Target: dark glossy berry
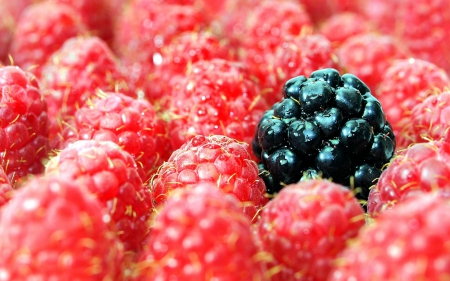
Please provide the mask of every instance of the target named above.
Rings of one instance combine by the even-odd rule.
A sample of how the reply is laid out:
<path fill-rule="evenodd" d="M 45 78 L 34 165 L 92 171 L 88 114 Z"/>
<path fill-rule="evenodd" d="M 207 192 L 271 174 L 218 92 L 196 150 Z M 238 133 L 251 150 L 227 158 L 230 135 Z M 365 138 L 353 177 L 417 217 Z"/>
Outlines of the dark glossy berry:
<path fill-rule="evenodd" d="M 304 82 L 303 86 L 301 89 L 299 97 L 300 105 L 304 114 L 311 114 L 317 111 L 321 111 L 327 107 L 328 103 L 332 100 L 333 96 L 333 90 L 329 84 L 323 81 L 319 80 L 320 81 L 308 81 Z"/>
<path fill-rule="evenodd" d="M 288 80 L 283 87 L 284 99 L 278 102 L 262 116 L 253 145 L 254 154 L 261 160 L 259 168 L 261 176 L 265 182 L 269 193 L 276 193 L 287 184 L 319 177 L 330 178 L 336 182 L 353 188 L 359 199 L 366 200 L 371 186 L 376 183 L 383 166 L 391 160 L 395 150 L 395 137 L 378 100 L 373 97 L 368 86 L 353 74 L 340 75 L 336 69 L 322 69 L 312 73 L 310 77 L 300 76 Z"/>

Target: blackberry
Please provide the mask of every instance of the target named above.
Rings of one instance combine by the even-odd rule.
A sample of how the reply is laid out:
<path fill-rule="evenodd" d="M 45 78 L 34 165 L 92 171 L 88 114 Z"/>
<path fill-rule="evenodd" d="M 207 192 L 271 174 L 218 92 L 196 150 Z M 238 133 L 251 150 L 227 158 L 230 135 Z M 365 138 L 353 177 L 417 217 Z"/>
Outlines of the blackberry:
<path fill-rule="evenodd" d="M 295 77 L 287 81 L 282 89 L 284 98 L 264 113 L 259 123 L 252 143 L 253 151 L 260 161 L 259 165 L 260 175 L 265 181 L 268 193 L 273 194 L 278 192 L 286 185 L 318 177 L 330 178 L 337 183 L 353 188 L 358 199 L 367 200 L 370 186 L 374 185 L 381 173 L 381 168 L 392 159 L 395 148 L 395 138 L 390 125 L 386 119 L 380 102 L 372 96 L 370 89 L 357 77 L 351 74 L 340 75 L 336 69 L 328 68 L 313 72 L 309 78 L 302 76 Z"/>

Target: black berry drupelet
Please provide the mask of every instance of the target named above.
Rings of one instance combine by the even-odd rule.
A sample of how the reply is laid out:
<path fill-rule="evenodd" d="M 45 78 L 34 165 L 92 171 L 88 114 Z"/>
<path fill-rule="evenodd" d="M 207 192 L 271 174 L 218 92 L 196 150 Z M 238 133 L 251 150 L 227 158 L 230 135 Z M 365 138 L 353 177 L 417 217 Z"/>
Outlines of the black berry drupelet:
<path fill-rule="evenodd" d="M 265 181 L 268 193 L 275 194 L 285 185 L 307 179 L 320 177 L 329 178 L 338 183 L 354 188 L 357 197 L 362 200 L 367 200 L 369 187 L 376 183 L 383 166 L 390 161 L 395 149 L 395 138 L 390 125 L 387 121 L 379 101 L 371 95 L 370 89 L 358 78 L 351 74 L 340 75 L 337 70 L 328 68 L 313 72 L 310 77 L 300 76 L 293 78 L 286 82 L 283 88 L 283 99 L 273 105 L 271 109 L 265 112 L 260 121 L 252 144 L 254 153 L 260 160 L 259 167 L 261 176 Z"/>

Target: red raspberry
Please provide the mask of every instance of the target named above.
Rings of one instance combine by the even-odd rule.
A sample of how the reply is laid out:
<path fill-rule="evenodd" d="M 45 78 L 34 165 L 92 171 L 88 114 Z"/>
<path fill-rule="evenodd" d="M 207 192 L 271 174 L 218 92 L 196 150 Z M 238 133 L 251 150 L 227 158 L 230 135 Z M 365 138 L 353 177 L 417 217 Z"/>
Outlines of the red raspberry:
<path fill-rule="evenodd" d="M 157 60 L 159 50 L 176 36 L 183 32 L 202 30 L 206 25 L 202 12 L 191 5 L 179 5 L 167 3 L 158 3 L 153 0 L 135 0 L 130 3 L 130 5 L 121 18 L 118 23 L 114 42 L 115 48 L 120 55 L 128 69 L 131 83 L 138 88 L 144 87 L 151 79 L 151 74 L 153 70 L 155 54 Z"/>
<path fill-rule="evenodd" d="M 337 68 L 337 58 L 333 51 L 331 43 L 323 36 L 319 34 L 312 34 L 308 35 L 294 37 L 290 36 L 285 37 L 281 44 L 275 49 L 273 57 L 269 64 L 273 66 L 273 69 L 268 68 L 269 73 L 264 75 L 276 77 L 270 80 L 266 78 L 266 82 L 264 86 L 264 98 L 268 104 L 274 104 L 282 99 L 282 88 L 285 82 L 291 78 L 301 75 L 309 76 L 314 71 L 325 68 Z M 268 91 L 271 87 L 274 91 Z M 274 85 L 269 84 L 275 81 Z"/>
<path fill-rule="evenodd" d="M 152 74 L 146 90 L 146 96 L 149 100 L 158 102 L 162 98 L 166 97 L 185 75 L 187 68 L 197 61 L 204 60 L 209 60 L 216 58 L 228 59 L 233 60 L 235 57 L 235 53 L 227 40 L 221 39 L 210 32 L 186 32 L 174 37 L 172 41 L 168 44 L 163 46 L 160 51 L 154 54 L 153 63 L 156 65 Z"/>
<path fill-rule="evenodd" d="M 112 6 L 110 2 L 115 2 L 119 0 L 112 1 L 108 0 L 76 0 L 78 1 L 70 0 L 49 0 L 51 1 L 65 4 L 71 7 L 79 13 L 84 23 L 87 27 L 90 34 L 97 36 L 101 38 L 108 43 L 112 41 L 113 35 L 113 29 L 112 27 L 114 19 L 116 15 L 112 15 Z"/>
<path fill-rule="evenodd" d="M 9 200 L 12 196 L 14 191 L 8 178 L 4 171 L 4 170 L 0 165 L 0 211 L 1 209 L 1 208 L 5 203 L 9 201 Z"/>
<path fill-rule="evenodd" d="M 416 144 L 406 149 L 397 155 L 387 168 L 381 175 L 376 186 L 373 187 L 369 195 L 368 204 L 368 212 L 374 217 L 383 211 L 413 195 L 425 193 L 438 190 L 443 193 L 448 193 L 450 188 L 450 143 L 438 141 Z"/>
<path fill-rule="evenodd" d="M 384 280 L 448 280 L 448 270 L 450 262 L 450 257 L 448 249 L 448 234 L 450 230 L 450 206 L 448 201 L 434 195 L 430 194 L 413 197 L 381 215 L 373 225 L 363 228 L 354 242 L 346 249 L 338 260 L 337 265 L 329 277 L 328 281 L 341 281 L 356 280 L 361 281 Z"/>
<path fill-rule="evenodd" d="M 208 61 L 199 61 L 190 67 L 182 84 L 174 90 L 170 99 L 172 118 L 169 122 L 170 139 L 174 150 L 196 135 L 225 135 L 240 141 L 251 143 L 257 125 L 262 114 L 267 108 L 265 101 L 261 98 L 258 84 L 252 80 L 249 72 L 242 64 L 221 59 L 215 59 Z"/>
<path fill-rule="evenodd" d="M 213 183 L 202 183 L 191 189 L 179 190 L 173 193 L 159 211 L 153 222 L 153 226 L 147 242 L 148 249 L 144 251 L 137 267 L 138 269 L 136 281 L 161 280 L 170 280 L 175 276 L 180 280 L 249 280 L 260 281 L 265 280 L 262 265 L 257 256 L 257 248 L 252 239 L 251 226 L 250 220 L 241 213 L 238 201 L 218 191 Z"/>
<path fill-rule="evenodd" d="M 367 19 L 362 15 L 357 13 L 347 12 L 342 12 L 334 15 L 325 20 L 320 26 L 320 33 L 329 39 L 333 46 L 337 48 L 349 38 L 356 35 L 361 34 L 368 33 L 375 30 L 374 29 Z"/>
<path fill-rule="evenodd" d="M 450 72 L 450 50 L 447 46 L 450 35 L 450 0 L 419 0 L 417 1 L 401 1 L 404 8 L 403 17 L 398 17 L 399 28 L 395 31 L 399 32 L 399 37 L 409 48 L 415 57 L 429 61 Z"/>
<path fill-rule="evenodd" d="M 34 73 L 37 77 L 41 76 L 42 67 L 53 53 L 59 49 L 67 39 L 86 33 L 86 29 L 78 13 L 74 10 L 66 5 L 49 2 L 44 2 L 31 5 L 26 8 L 21 15 L 17 23 L 17 27 L 12 40 L 10 51 L 15 64 Z"/>
<path fill-rule="evenodd" d="M 298 0 L 304 7 L 315 23 L 318 23 L 323 20 L 335 14 L 345 12 L 360 12 L 363 8 L 366 3 L 371 1 L 359 0 L 329 0 L 325 1 L 307 0 Z"/>
<path fill-rule="evenodd" d="M 12 18 L 13 17 L 2 17 L 0 20 L 0 63 L 2 62 L 6 62 L 8 59 L 8 53 L 10 44 L 14 30 L 14 22 Z M 0 10 L 1 12 L 1 8 L 0 6 Z"/>
<path fill-rule="evenodd" d="M 2 17 L 4 18 L 8 18 L 8 21 L 16 22 L 25 8 L 30 5 L 37 2 L 41 1 L 43 0 L 17 0 L 13 1 L 7 0 L 0 0 L 0 9 L 2 12 Z"/>
<path fill-rule="evenodd" d="M 346 71 L 355 75 L 365 82 L 372 92 L 375 91 L 382 78 L 384 73 L 392 64 L 397 59 L 402 59 L 406 58 L 407 51 L 403 50 L 401 45 L 397 43 L 394 37 L 387 35 L 379 35 L 375 33 L 365 33 L 356 35 L 349 38 L 338 48 L 337 53 L 341 65 Z"/>
<path fill-rule="evenodd" d="M 109 224 L 110 217 L 99 204 L 96 199 L 69 179 L 56 178 L 37 178 L 26 183 L 2 210 L 0 233 L 0 280 L 119 280 L 120 266 L 123 254 L 123 246 L 116 237 Z"/>
<path fill-rule="evenodd" d="M 395 136 L 399 136 L 401 131 L 405 125 L 406 120 L 404 117 L 409 115 L 409 113 L 414 106 L 419 103 L 437 89 L 443 89 L 450 84 L 450 80 L 445 71 L 430 62 L 414 59 L 403 59 L 395 62 L 386 70 L 382 77 L 378 88 L 374 93 L 381 103 L 387 118 L 392 126 Z M 404 148 L 397 145 L 398 149 Z"/>
<path fill-rule="evenodd" d="M 406 117 L 409 121 L 404 121 L 406 124 L 401 133 L 397 138 L 400 147 L 408 147 L 411 143 L 424 142 L 431 140 L 443 140 L 450 143 L 450 136 L 448 133 L 450 125 L 450 92 L 446 92 L 438 93 L 427 98 L 413 107 L 410 114 Z"/>
<path fill-rule="evenodd" d="M 80 186 L 86 186 L 108 210 L 117 228 L 118 236 L 123 242 L 126 250 L 138 250 L 148 231 L 146 223 L 152 212 L 153 204 L 151 194 L 148 189 L 144 187 L 141 179 L 137 171 L 137 165 L 132 156 L 114 143 L 107 141 L 90 141 L 77 141 L 61 151 L 57 156 L 51 159 L 47 166 L 46 173 L 67 177 Z"/>
<path fill-rule="evenodd" d="M 15 185 L 17 180 L 24 177 L 29 174 L 38 174 L 43 172 L 44 167 L 41 161 L 46 157 L 49 150 L 47 106 L 41 94 L 38 83 L 35 77 L 15 66 L 7 66 L 5 67 L 0 67 L 0 91 L 1 95 L 0 106 L 0 118 L 1 122 L 0 131 L 0 157 L 1 165 L 8 176 L 12 184 Z"/>
<path fill-rule="evenodd" d="M 401 27 L 401 21 L 396 19 L 401 18 L 400 13 L 403 13 L 403 9 L 400 8 L 403 2 L 407 0 L 397 0 L 393 1 L 389 0 L 371 0 L 366 2 L 363 8 L 363 15 L 368 18 L 369 21 L 374 24 L 379 31 L 383 34 L 394 34 L 396 29 Z"/>
<path fill-rule="evenodd" d="M 270 253 L 271 257 L 270 262 L 274 268 L 268 270 L 273 274 L 271 280 L 325 280 L 337 255 L 344 249 L 348 240 L 355 237 L 360 229 L 364 224 L 364 211 L 350 190 L 343 186 L 324 180 L 310 180 L 286 186 L 262 211 L 258 229 L 258 235 L 263 251 Z"/>
<path fill-rule="evenodd" d="M 297 36 L 301 34 L 310 34 L 312 29 L 312 24 L 309 16 L 300 4 L 293 1 L 269 1 L 267 0 L 260 3 L 247 16 L 246 26 L 243 33 L 242 50 L 242 59 L 249 68 L 252 74 L 258 78 L 262 87 L 272 86 L 268 80 L 267 73 L 269 67 L 268 63 L 274 60 L 275 49 L 282 44 L 287 36 Z"/>
<path fill-rule="evenodd" d="M 184 145 L 179 149 L 173 152 L 169 160 L 162 165 L 153 179 L 152 178 L 151 187 L 155 200 L 158 205 L 164 202 L 171 190 L 178 188 L 188 188 L 202 182 L 210 182 L 225 193 L 233 194 L 237 198 L 243 203 L 243 211 L 252 219 L 262 207 L 266 204 L 267 200 L 265 196 L 265 185 L 262 179 L 258 175 L 258 169 L 256 164 L 251 158 L 247 145 L 225 136 L 215 135 L 207 137 L 198 135 Z"/>
<path fill-rule="evenodd" d="M 148 101 L 135 99 L 119 93 L 103 93 L 78 110 L 72 119 L 68 120 L 63 129 L 61 143 L 62 147 L 66 147 L 72 142 L 79 140 L 86 140 L 111 141 L 117 144 L 133 156 L 135 160 L 141 168 L 140 174 L 144 182 L 148 180 L 162 163 L 168 159 L 173 150 L 167 137 L 167 132 L 166 123 L 156 116 L 153 107 Z"/>
<path fill-rule="evenodd" d="M 74 114 L 76 110 L 84 105 L 87 100 L 93 97 L 98 89 L 105 91 L 112 91 L 119 90 L 124 93 L 126 86 L 123 77 L 119 70 L 118 61 L 104 41 L 96 37 L 78 37 L 67 40 L 61 48 L 53 54 L 46 64 L 43 69 L 41 82 L 46 92 L 46 98 L 49 108 L 49 116 L 53 119 L 52 130 L 53 135 L 60 131 L 61 122 Z"/>

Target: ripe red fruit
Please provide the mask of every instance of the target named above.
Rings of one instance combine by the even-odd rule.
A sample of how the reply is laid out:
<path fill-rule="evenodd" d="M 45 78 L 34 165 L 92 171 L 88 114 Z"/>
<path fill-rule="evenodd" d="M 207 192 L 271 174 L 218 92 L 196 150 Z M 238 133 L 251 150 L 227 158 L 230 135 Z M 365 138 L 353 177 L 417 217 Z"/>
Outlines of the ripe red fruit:
<path fill-rule="evenodd" d="M 379 88 L 374 93 L 381 103 L 387 118 L 392 126 L 395 135 L 399 136 L 402 129 L 409 122 L 406 117 L 413 107 L 435 91 L 443 89 L 450 84 L 450 80 L 444 70 L 429 62 L 415 59 L 402 59 L 394 62 L 384 73 L 379 84 Z M 398 149 L 404 148 L 397 145 Z"/>
<path fill-rule="evenodd" d="M 67 39 L 80 35 L 85 34 L 87 30 L 78 12 L 63 4 L 59 4 L 50 1 L 31 5 L 24 10 L 19 19 L 11 43 L 10 52 L 15 64 L 23 69 L 28 70 L 40 78 L 43 66 L 52 54 L 60 48 Z"/>
<path fill-rule="evenodd" d="M 73 116 L 76 110 L 84 105 L 86 101 L 95 96 L 97 90 L 108 91 L 119 91 L 127 93 L 125 80 L 119 70 L 118 61 L 105 42 L 97 37 L 80 37 L 67 40 L 61 48 L 52 55 L 43 68 L 41 81 L 46 97 L 49 109 L 49 115 L 52 120 L 52 139 L 61 130 L 62 122 Z"/>
<path fill-rule="evenodd" d="M 247 144 L 242 143 L 226 136 L 214 135 L 206 137 L 199 134 L 173 153 L 167 162 L 162 165 L 153 179 L 152 178 L 151 187 L 155 200 L 158 205 L 164 202 L 172 190 L 178 188 L 188 188 L 199 183 L 206 182 L 214 183 L 214 186 L 226 193 L 232 194 L 242 202 L 242 207 L 243 211 L 249 218 L 253 219 L 260 209 L 266 204 L 267 200 L 265 196 L 265 186 L 263 181 L 258 175 L 258 169 L 256 163 L 251 160 L 251 156 L 248 151 Z"/>
<path fill-rule="evenodd" d="M 4 171 L 4 170 L 0 165 L 0 208 L 7 202 L 8 202 L 13 195 L 14 190 L 7 176 Z"/>
<path fill-rule="evenodd" d="M 91 35 L 98 36 L 106 42 L 110 43 L 112 39 L 113 35 L 113 30 L 112 26 L 116 15 L 112 15 L 112 6 L 111 2 L 117 2 L 118 0 L 111 1 L 107 0 L 76 0 L 78 1 L 70 0 L 49 0 L 57 3 L 61 3 L 69 6 L 79 13 L 83 22 Z"/>
<path fill-rule="evenodd" d="M 213 183 L 202 183 L 191 189 L 179 190 L 173 193 L 159 210 L 153 222 L 153 226 L 147 242 L 147 250 L 143 252 L 140 261 L 137 265 L 136 281 L 167 280 L 174 276 L 180 280 L 190 281 L 203 280 L 251 280 L 258 281 L 265 280 L 262 264 L 257 255 L 257 249 L 252 239 L 251 226 L 250 220 L 241 213 L 239 204 L 237 200 L 218 191 Z"/>
<path fill-rule="evenodd" d="M 362 229 L 358 236 L 342 254 L 336 263 L 336 267 L 327 280 L 332 281 L 356 280 L 361 281 L 384 280 L 447 280 L 450 258 L 447 241 L 450 230 L 450 206 L 448 201 L 432 194 L 424 194 L 413 198 L 396 206 L 378 217 L 374 224 Z"/>
<path fill-rule="evenodd" d="M 208 61 L 199 61 L 191 66 L 182 84 L 173 91 L 170 102 L 171 108 L 169 125 L 170 137 L 173 148 L 176 149 L 196 135 L 225 135 L 242 142 L 251 143 L 259 118 L 267 107 L 265 101 L 261 98 L 258 84 L 252 80 L 250 72 L 242 64 L 221 59 L 215 59 Z"/>
<path fill-rule="evenodd" d="M 320 25 L 319 33 L 320 33 L 329 39 L 333 46 L 334 47 L 339 47 L 343 43 L 349 38 L 355 35 L 367 33 L 376 30 L 367 19 L 362 15 L 358 13 L 348 12 L 344 12 L 342 13 L 338 13 L 331 16 L 322 22 Z"/>
<path fill-rule="evenodd" d="M 394 37 L 387 35 L 379 35 L 375 33 L 364 33 L 362 34 L 358 34 L 349 38 L 338 48 L 337 53 L 341 66 L 351 73 L 357 76 L 374 92 L 379 84 L 385 71 L 389 68 L 396 59 L 402 59 L 406 58 L 407 52 L 395 39 Z"/>
<path fill-rule="evenodd" d="M 41 94 L 38 83 L 35 77 L 15 66 L 8 66 L 4 67 L 0 67 L 0 91 L 1 95 L 0 106 L 0 157 L 1 165 L 13 185 L 20 179 L 29 174 L 38 174 L 43 172 L 44 166 L 41 161 L 46 157 L 49 150 L 48 127 L 49 120 L 48 120 L 46 103 Z"/>
<path fill-rule="evenodd" d="M 364 224 L 364 211 L 350 190 L 343 186 L 324 180 L 310 180 L 290 185 L 282 189 L 274 199 L 268 203 L 261 213 L 258 230 L 258 236 L 263 251 L 270 254 L 269 264 L 273 267 L 267 271 L 273 275 L 271 280 L 325 280 L 332 267 L 335 258 L 346 246 L 346 242 L 357 235 L 359 230 Z"/>
<path fill-rule="evenodd" d="M 175 37 L 167 44 L 162 47 L 159 51 L 155 53 L 153 58 L 154 68 L 145 92 L 146 98 L 150 100 L 154 104 L 159 102 L 163 108 L 165 102 L 161 103 L 161 99 L 167 98 L 172 89 L 179 84 L 191 65 L 201 60 L 210 60 L 215 58 L 228 59 L 233 60 L 236 56 L 235 52 L 226 39 L 222 39 L 207 31 L 200 32 L 185 32 Z"/>
<path fill-rule="evenodd" d="M 366 3 L 371 1 L 357 0 L 328 0 L 325 2 L 321 1 L 309 0 L 299 0 L 300 4 L 302 4 L 315 23 L 319 23 L 321 21 L 326 19 L 335 14 L 345 12 L 360 12 L 363 8 Z"/>
<path fill-rule="evenodd" d="M 207 25 L 202 12 L 192 5 L 180 5 L 168 3 L 159 3 L 153 0 L 137 0 L 131 2 L 127 10 L 124 12 L 117 25 L 114 42 L 115 50 L 124 62 L 127 67 L 128 74 L 133 87 L 140 88 L 144 87 L 151 79 L 154 63 L 154 56 L 158 54 L 159 50 L 176 36 L 183 32 L 190 31 L 198 31 L 203 29 Z"/>
<path fill-rule="evenodd" d="M 444 194 L 448 194 L 450 187 L 450 143 L 439 141 L 424 143 L 419 143 L 411 146 L 397 155 L 387 168 L 381 175 L 376 186 L 373 187 L 369 195 L 368 204 L 368 213 L 374 217 L 385 210 L 413 195 L 426 193 L 434 191 L 438 191 Z"/>
<path fill-rule="evenodd" d="M 89 103 L 77 110 L 74 116 L 64 124 L 60 140 L 60 148 L 66 147 L 76 140 L 86 140 L 111 141 L 117 144 L 127 152 L 131 154 L 140 167 L 139 172 L 144 182 L 150 179 L 153 174 L 162 163 L 168 159 L 173 150 L 168 139 L 166 123 L 157 117 L 152 105 L 146 100 L 132 98 L 119 93 L 99 93 L 99 96 L 89 101 Z"/>
<path fill-rule="evenodd" d="M 432 140 L 450 142 L 449 128 L 450 126 L 450 92 L 446 91 L 447 92 L 437 93 L 428 97 L 420 103 L 414 106 L 406 118 L 409 120 L 398 137 L 397 141 L 400 147 L 408 147 L 411 143 L 425 142 Z"/>
<path fill-rule="evenodd" d="M 268 64 L 272 66 L 267 68 L 268 73 L 264 73 L 267 78 L 259 78 L 261 82 L 265 81 L 262 86 L 264 90 L 263 96 L 267 103 L 271 105 L 282 99 L 282 88 L 286 81 L 293 77 L 303 75 L 308 76 L 314 71 L 325 68 L 337 68 L 337 58 L 334 52 L 330 41 L 320 34 L 310 34 L 301 36 L 286 36 L 280 45 L 276 48 L 272 57 Z M 270 76 L 276 77 L 272 80 Z M 273 89 L 271 92 L 269 89 Z"/>
<path fill-rule="evenodd" d="M 119 280 L 120 266 L 123 254 L 123 247 L 116 237 L 109 224 L 110 217 L 94 197 L 89 194 L 70 180 L 55 177 L 53 178 L 36 178 L 26 183 L 2 210 L 0 229 L 0 280 L 87 280 L 91 281 L 100 280 Z"/>
<path fill-rule="evenodd" d="M 137 170 L 138 166 L 131 155 L 112 142 L 88 140 L 90 141 L 76 141 L 62 151 L 47 164 L 46 174 L 56 174 L 62 177 L 66 177 L 80 186 L 86 187 L 107 209 L 113 221 L 117 227 L 117 235 L 124 244 L 125 250 L 139 250 L 148 231 L 147 222 L 153 210 L 153 201 L 150 191 L 144 186 Z"/>

